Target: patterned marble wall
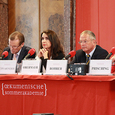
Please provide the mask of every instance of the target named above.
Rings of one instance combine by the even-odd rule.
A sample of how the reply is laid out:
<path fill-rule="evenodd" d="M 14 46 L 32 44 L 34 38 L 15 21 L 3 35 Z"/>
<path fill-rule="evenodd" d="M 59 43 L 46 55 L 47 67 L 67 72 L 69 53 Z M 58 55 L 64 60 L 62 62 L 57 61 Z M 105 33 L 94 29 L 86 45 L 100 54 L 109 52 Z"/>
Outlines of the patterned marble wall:
<path fill-rule="evenodd" d="M 40 31 L 41 33 L 43 30 L 50 29 L 56 32 L 63 45 L 64 45 L 64 0 L 47 0 L 47 3 L 46 0 L 40 0 L 40 28 L 41 26 Z"/>
<path fill-rule="evenodd" d="M 46 0 L 41 0 L 40 5 L 40 32 L 46 29 L 51 29 L 55 31 L 59 37 L 64 47 L 65 52 L 66 56 L 70 51 L 71 50 L 75 49 L 75 18 L 76 0 L 47 0 L 47 3 Z"/>
<path fill-rule="evenodd" d="M 16 30 L 17 30 L 23 33 L 25 37 L 25 45 L 31 46 L 31 47 L 36 49 L 36 51 L 38 50 L 39 42 L 39 7 L 38 9 L 39 5 L 38 6 L 39 2 L 38 0 L 15 0 L 15 8 L 16 24 Z"/>
<path fill-rule="evenodd" d="M 68 54 L 70 50 L 75 49 L 75 8 L 75 1 L 77 0 L 14 0 L 11 1 L 9 0 L 10 7 L 9 11 L 11 15 L 9 15 L 9 31 L 10 34 L 12 30 L 17 30 L 21 32 L 25 35 L 26 40 L 25 44 L 30 46 L 36 49 L 37 53 L 39 49 L 39 47 L 40 34 L 43 30 L 50 29 L 56 32 L 60 39 L 64 47 L 65 52 L 66 56 Z M 15 7 L 12 6 L 15 5 Z M 13 10 L 13 11 L 11 10 L 12 8 Z M 13 4 L 12 2 L 13 1 Z"/>
<path fill-rule="evenodd" d="M 7 46 L 8 42 L 7 39 L 8 41 L 8 4 L 7 0 L 0 0 L 0 56 L 2 53 L 4 48 Z"/>

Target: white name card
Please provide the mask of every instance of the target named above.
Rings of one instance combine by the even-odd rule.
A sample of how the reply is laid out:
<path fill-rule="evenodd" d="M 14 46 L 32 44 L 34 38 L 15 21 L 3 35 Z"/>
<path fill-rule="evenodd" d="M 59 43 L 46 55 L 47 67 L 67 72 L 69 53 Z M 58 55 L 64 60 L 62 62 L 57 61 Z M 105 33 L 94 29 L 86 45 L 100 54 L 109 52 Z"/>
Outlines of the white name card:
<path fill-rule="evenodd" d="M 111 73 L 112 60 L 90 60 L 89 70 L 89 74 L 102 75 L 110 75 Z"/>
<path fill-rule="evenodd" d="M 55 75 L 53 74 L 60 75 L 65 75 L 67 70 L 67 60 L 47 60 L 47 62 L 46 73 L 44 74 L 48 74 L 53 75 L 51 74 Z"/>
<path fill-rule="evenodd" d="M 16 62 L 17 64 L 16 60 L 0 60 L 0 74 L 15 74 L 16 66 Z"/>
<path fill-rule="evenodd" d="M 22 65 L 21 72 L 19 73 L 23 74 L 36 75 L 40 73 L 41 61 L 42 60 L 24 60 L 22 61 Z"/>

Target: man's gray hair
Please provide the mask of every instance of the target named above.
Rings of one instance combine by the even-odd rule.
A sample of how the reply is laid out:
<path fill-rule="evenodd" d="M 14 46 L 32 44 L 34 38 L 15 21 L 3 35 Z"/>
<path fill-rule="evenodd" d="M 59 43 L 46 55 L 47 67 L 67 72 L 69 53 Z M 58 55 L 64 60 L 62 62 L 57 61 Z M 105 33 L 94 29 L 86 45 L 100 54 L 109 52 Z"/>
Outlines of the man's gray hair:
<path fill-rule="evenodd" d="M 95 34 L 91 31 L 90 30 L 87 30 L 83 31 L 80 35 L 80 36 L 84 34 L 88 34 L 90 37 L 90 39 L 96 39 L 96 38 Z"/>

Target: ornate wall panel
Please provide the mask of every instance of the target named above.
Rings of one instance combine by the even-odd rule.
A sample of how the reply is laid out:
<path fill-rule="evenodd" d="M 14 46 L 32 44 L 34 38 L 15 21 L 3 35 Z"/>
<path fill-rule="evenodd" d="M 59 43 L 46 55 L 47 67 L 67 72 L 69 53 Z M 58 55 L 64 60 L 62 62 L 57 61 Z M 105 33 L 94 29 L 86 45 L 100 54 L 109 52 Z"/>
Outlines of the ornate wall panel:
<path fill-rule="evenodd" d="M 56 32 L 60 39 L 64 47 L 65 52 L 66 56 L 69 52 L 71 50 L 75 49 L 75 13 L 76 15 L 75 10 L 76 12 L 75 8 L 76 4 L 75 3 L 76 0 L 47 0 L 47 3 L 46 0 L 40 0 L 40 25 L 41 29 L 40 27 L 40 32 L 46 29 L 51 29 Z"/>
<path fill-rule="evenodd" d="M 40 34 L 43 30 L 50 29 L 56 32 L 60 39 L 64 47 L 65 52 L 66 56 L 70 51 L 70 50 L 75 49 L 75 4 L 76 6 L 75 1 L 77 0 L 47 0 L 47 3 L 46 0 L 14 0 L 11 1 L 9 0 L 9 34 L 16 30 L 17 30 L 23 33 L 26 39 L 26 40 L 25 44 L 30 46 L 36 49 L 37 52 L 39 50 L 39 46 Z M 12 2 L 13 1 L 13 4 Z"/>
<path fill-rule="evenodd" d="M 38 5 L 39 1 L 37 0 L 15 0 L 15 12 L 16 16 L 15 14 L 16 18 L 16 30 L 17 30 L 23 33 L 25 37 L 25 44 L 29 46 L 31 46 L 31 47 L 36 49 L 37 52 L 38 49 L 39 40 L 38 42 L 39 35 L 38 33 L 39 31 L 38 32 L 39 27 L 38 24 L 39 20 L 38 16 L 39 10 L 38 6 L 40 5 Z"/>
<path fill-rule="evenodd" d="M 7 0 L 0 0 L 0 56 L 2 54 L 3 50 L 7 45 L 8 41 L 8 4 Z"/>
<path fill-rule="evenodd" d="M 62 42 L 63 46 L 64 44 L 64 0 L 47 0 L 47 3 L 46 0 L 40 0 L 40 28 L 41 26 L 40 31 L 41 33 L 43 30 L 50 29 L 56 32 L 58 36 Z"/>

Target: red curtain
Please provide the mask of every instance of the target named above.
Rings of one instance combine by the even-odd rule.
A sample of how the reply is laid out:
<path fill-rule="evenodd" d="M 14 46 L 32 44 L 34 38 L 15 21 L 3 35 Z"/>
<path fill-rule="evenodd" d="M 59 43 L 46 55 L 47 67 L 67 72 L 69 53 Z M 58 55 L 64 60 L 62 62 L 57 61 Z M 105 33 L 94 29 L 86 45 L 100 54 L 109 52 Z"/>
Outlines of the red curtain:
<path fill-rule="evenodd" d="M 79 49 L 80 49 L 80 45 L 78 44 L 79 38 L 80 33 L 85 30 L 90 30 L 94 32 L 96 36 L 97 41 L 97 45 L 98 44 L 109 52 L 111 48 L 115 46 L 114 30 L 115 30 L 115 13 L 115 1 L 113 0 L 76 0 L 76 50 Z"/>

